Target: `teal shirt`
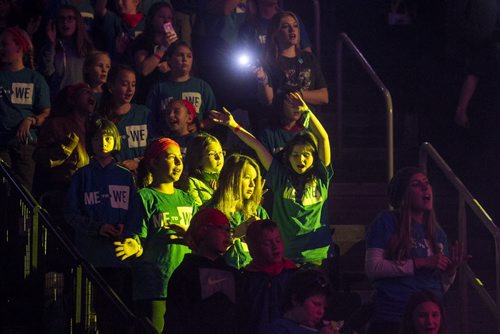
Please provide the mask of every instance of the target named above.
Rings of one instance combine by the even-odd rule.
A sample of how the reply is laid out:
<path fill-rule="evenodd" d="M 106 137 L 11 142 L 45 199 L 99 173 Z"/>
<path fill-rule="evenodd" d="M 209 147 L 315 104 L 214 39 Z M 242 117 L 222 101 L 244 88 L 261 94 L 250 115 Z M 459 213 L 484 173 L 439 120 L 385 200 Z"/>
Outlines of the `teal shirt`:
<path fill-rule="evenodd" d="M 118 130 L 121 137 L 121 150 L 115 158 L 120 162 L 126 160 L 142 157 L 150 138 L 149 131 L 150 133 L 149 118 L 150 110 L 144 106 L 135 104 L 132 104 L 130 111 L 121 118 L 117 125 Z"/>
<path fill-rule="evenodd" d="M 287 130 L 283 128 L 265 128 L 261 135 L 260 140 L 265 147 L 270 152 L 274 155 L 284 149 L 290 140 L 293 139 L 296 134 L 305 130 L 303 129 L 291 130 Z"/>
<path fill-rule="evenodd" d="M 212 89 L 208 83 L 201 79 L 192 76 L 190 79 L 184 82 L 175 82 L 168 80 L 155 84 L 148 95 L 146 102 L 147 107 L 151 109 L 155 119 L 159 122 L 157 129 L 155 126 L 155 136 L 161 133 L 164 121 L 160 118 L 166 111 L 168 104 L 171 100 L 185 99 L 191 102 L 194 106 L 199 120 L 201 121 L 208 111 L 216 108 L 216 100 Z"/>
<path fill-rule="evenodd" d="M 167 297 L 167 290 L 168 282 L 173 272 L 183 260 L 184 255 L 192 251 L 184 244 L 182 239 L 175 230 L 170 228 L 170 224 L 180 225 L 187 230 L 193 215 L 197 211 L 197 207 L 191 195 L 176 188 L 173 194 L 165 194 L 150 188 L 144 188 L 139 191 L 143 210 L 142 216 L 136 229 L 135 233 L 142 241 L 144 251 L 141 257 L 137 258 L 133 264 L 134 285 L 133 290 L 133 300 L 163 299 Z"/>
<path fill-rule="evenodd" d="M 283 166 L 278 159 L 274 159 L 266 176 L 266 183 L 274 193 L 273 207 L 273 220 L 277 222 L 284 241 L 285 251 L 285 257 L 289 258 L 298 263 L 310 262 L 317 263 L 326 258 L 332 241 L 329 226 L 321 218 L 323 205 L 326 203 L 330 181 L 333 175 L 332 166 L 326 167 L 320 162 L 315 168 L 316 180 L 306 185 L 302 198 L 297 201 L 296 196 L 296 190 L 292 184 L 292 176 L 295 172 Z"/>
<path fill-rule="evenodd" d="M 18 71 L 0 71 L 0 147 L 6 147 L 7 145 L 17 143 L 16 135 L 18 127 L 25 117 L 37 115 L 43 110 L 50 107 L 50 92 L 47 83 L 41 74 L 29 68 L 24 68 Z M 36 131 L 33 129 L 30 130 L 31 141 L 36 141 Z"/>

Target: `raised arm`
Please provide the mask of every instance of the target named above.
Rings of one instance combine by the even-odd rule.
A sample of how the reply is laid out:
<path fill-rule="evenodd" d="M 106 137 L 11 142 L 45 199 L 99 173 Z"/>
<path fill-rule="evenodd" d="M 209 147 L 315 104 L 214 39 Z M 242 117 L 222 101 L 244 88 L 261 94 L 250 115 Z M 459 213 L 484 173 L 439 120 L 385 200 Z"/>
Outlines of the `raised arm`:
<path fill-rule="evenodd" d="M 266 170 L 269 170 L 271 164 L 273 160 L 273 158 L 271 154 L 259 140 L 252 134 L 240 126 L 234 119 L 230 112 L 224 107 L 222 112 L 216 111 L 214 110 L 210 111 L 210 118 L 216 123 L 224 125 L 228 127 L 246 144 L 255 151 L 261 163 Z"/>
<path fill-rule="evenodd" d="M 321 89 L 311 90 L 306 90 L 302 91 L 303 97 L 306 102 L 311 104 L 316 105 L 328 104 L 329 100 L 328 95 L 328 89 L 326 88 L 319 88 Z"/>
<path fill-rule="evenodd" d="M 329 138 L 328 134 L 324 128 L 319 120 L 309 108 L 304 100 L 300 94 L 296 92 L 294 93 L 290 93 L 291 97 L 297 99 L 302 105 L 298 108 L 304 113 L 305 119 L 309 118 L 309 126 L 311 131 L 318 140 L 319 157 L 325 166 L 329 166 L 331 162 L 331 151 Z"/>
<path fill-rule="evenodd" d="M 473 96 L 477 86 L 479 80 L 478 77 L 472 74 L 468 74 L 463 84 L 460 95 L 455 115 L 455 122 L 458 126 L 463 127 L 469 127 L 468 110 L 470 101 Z"/>

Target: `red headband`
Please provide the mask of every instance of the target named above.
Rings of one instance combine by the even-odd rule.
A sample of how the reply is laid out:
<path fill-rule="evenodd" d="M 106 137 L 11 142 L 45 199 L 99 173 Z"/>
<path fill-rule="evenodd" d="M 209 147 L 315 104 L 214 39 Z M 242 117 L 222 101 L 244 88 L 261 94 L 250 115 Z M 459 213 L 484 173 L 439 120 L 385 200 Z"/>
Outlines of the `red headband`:
<path fill-rule="evenodd" d="M 145 161 L 150 161 L 157 158 L 159 155 L 169 147 L 174 145 L 175 146 L 180 147 L 178 143 L 173 140 L 169 138 L 161 138 L 153 141 L 149 144 L 145 152 L 144 157 Z"/>
<path fill-rule="evenodd" d="M 5 30 L 5 32 L 7 32 L 11 34 L 14 40 L 21 48 L 24 54 L 28 53 L 30 51 L 31 47 L 31 43 L 29 39 L 25 37 L 22 30 L 16 27 L 11 27 Z"/>
<path fill-rule="evenodd" d="M 196 120 L 197 115 L 195 106 L 188 100 L 187 99 L 183 99 L 181 100 L 184 105 L 185 106 L 192 117 L 194 122 L 195 118 Z"/>

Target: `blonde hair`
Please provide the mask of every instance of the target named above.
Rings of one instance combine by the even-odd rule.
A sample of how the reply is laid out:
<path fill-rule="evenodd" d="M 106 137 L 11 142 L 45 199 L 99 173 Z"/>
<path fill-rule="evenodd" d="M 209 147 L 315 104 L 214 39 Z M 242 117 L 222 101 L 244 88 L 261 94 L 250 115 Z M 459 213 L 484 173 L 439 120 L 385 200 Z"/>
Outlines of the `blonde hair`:
<path fill-rule="evenodd" d="M 110 60 L 110 65 L 111 63 L 111 59 L 110 54 L 104 51 L 95 50 L 95 51 L 90 52 L 85 58 L 83 66 L 83 77 L 85 82 L 89 84 L 91 80 L 89 75 L 91 71 L 91 68 L 94 67 L 97 61 L 98 57 L 103 56 L 107 56 Z"/>
<path fill-rule="evenodd" d="M 223 212 L 226 216 L 230 217 L 235 208 L 243 213 L 244 221 L 255 215 L 262 199 L 262 179 L 259 166 L 255 160 L 248 156 L 237 154 L 233 154 L 226 159 L 220 174 L 218 187 L 212 198 L 213 206 Z M 243 199 L 242 186 L 243 170 L 245 166 L 252 166 L 256 171 L 257 176 L 255 182 L 255 187 L 251 197 L 248 199 Z"/>

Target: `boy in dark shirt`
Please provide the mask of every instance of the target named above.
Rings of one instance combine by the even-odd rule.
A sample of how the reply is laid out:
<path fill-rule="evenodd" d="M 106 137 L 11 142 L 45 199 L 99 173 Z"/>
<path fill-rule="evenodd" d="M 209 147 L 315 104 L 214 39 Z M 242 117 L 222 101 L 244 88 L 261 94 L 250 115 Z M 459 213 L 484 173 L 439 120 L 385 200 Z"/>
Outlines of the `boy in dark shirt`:
<path fill-rule="evenodd" d="M 189 334 L 204 333 L 236 333 L 236 285 L 238 272 L 224 262 L 222 256 L 230 245 L 231 239 L 229 221 L 223 213 L 216 209 L 208 208 L 199 211 L 192 219 L 185 240 L 194 253 L 186 254 L 183 261 L 173 274 L 169 282 L 166 306 L 164 333 L 172 334 L 183 333 Z"/>
<path fill-rule="evenodd" d="M 252 262 L 244 268 L 240 285 L 239 304 L 239 333 L 257 333 L 268 324 L 283 315 L 279 307 L 285 285 L 289 278 L 296 270 L 296 265 L 290 260 L 283 257 L 284 251 L 282 237 L 276 223 L 270 219 L 253 221 L 249 226 L 246 233 L 246 239 L 252 258 Z"/>

